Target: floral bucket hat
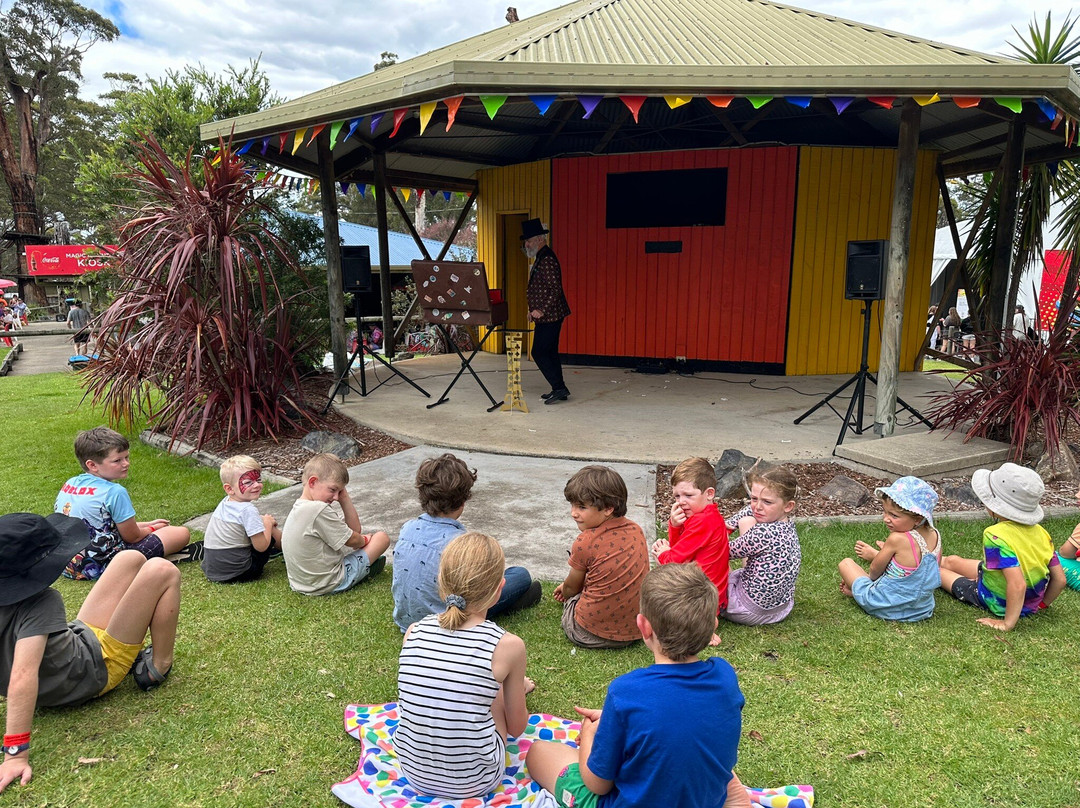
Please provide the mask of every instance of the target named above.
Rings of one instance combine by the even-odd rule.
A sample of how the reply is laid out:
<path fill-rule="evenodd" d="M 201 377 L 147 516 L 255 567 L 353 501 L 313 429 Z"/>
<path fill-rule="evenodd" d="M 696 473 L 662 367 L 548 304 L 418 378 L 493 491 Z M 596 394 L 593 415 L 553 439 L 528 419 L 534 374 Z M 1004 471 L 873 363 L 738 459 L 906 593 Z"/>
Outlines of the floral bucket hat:
<path fill-rule="evenodd" d="M 904 510 L 924 517 L 929 525 L 933 528 L 933 517 L 932 512 L 938 500 L 938 495 L 929 484 L 919 478 L 912 476 L 898 478 L 891 486 L 875 488 L 875 493 L 880 496 L 887 496 L 899 507 Z"/>

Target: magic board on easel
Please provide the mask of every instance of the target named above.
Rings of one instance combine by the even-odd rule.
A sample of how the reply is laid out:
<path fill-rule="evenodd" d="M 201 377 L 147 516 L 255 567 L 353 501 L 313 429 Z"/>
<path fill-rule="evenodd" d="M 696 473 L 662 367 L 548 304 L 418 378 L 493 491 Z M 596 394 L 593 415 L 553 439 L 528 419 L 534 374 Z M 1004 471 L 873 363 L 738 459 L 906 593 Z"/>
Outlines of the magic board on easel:
<path fill-rule="evenodd" d="M 486 271 L 483 262 L 467 262 L 415 260 L 410 264 L 423 318 L 428 323 L 444 325 L 492 326 L 504 324 L 508 317 L 508 307 L 498 290 L 494 290 L 499 299 L 494 301 L 488 287 Z"/>

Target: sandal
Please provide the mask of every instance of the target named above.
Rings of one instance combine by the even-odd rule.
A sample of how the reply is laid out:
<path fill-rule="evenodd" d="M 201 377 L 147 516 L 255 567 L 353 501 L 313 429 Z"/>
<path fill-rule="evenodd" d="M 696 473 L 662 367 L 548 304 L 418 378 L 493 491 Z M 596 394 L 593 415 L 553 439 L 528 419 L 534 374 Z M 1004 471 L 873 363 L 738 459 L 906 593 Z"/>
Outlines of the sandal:
<path fill-rule="evenodd" d="M 153 664 L 152 644 L 145 648 L 138 654 L 132 669 L 133 676 L 138 687 L 144 691 L 148 691 L 157 687 L 164 683 L 171 671 L 171 667 L 163 673 L 159 672 Z"/>

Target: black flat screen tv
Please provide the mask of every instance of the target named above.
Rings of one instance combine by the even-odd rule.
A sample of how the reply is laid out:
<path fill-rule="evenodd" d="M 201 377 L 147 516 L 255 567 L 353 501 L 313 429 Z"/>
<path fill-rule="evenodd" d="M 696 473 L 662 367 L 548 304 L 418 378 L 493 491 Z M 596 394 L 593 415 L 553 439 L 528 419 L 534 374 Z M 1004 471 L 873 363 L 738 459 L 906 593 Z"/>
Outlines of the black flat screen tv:
<path fill-rule="evenodd" d="M 701 226 L 721 226 L 725 225 L 727 180 L 727 168 L 697 169 L 614 173 L 607 175 L 606 202 L 606 228 L 611 229 Z"/>

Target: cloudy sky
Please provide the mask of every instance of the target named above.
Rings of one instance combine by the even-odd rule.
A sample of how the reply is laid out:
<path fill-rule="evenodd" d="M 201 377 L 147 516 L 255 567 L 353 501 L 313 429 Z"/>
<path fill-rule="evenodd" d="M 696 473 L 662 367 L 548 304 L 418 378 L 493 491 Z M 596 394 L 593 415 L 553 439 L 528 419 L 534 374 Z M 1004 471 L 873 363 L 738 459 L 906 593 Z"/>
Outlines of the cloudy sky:
<path fill-rule="evenodd" d="M 240 66 L 260 55 L 274 91 L 289 99 L 371 71 L 383 50 L 397 53 L 401 60 L 503 25 L 507 6 L 514 3 L 522 19 L 563 4 L 563 0 L 310 0 L 227 0 L 81 0 L 112 19 L 123 33 L 117 41 L 93 47 L 84 60 L 85 96 L 91 97 L 109 88 L 100 75 L 108 70 L 157 78 L 168 69 L 199 62 L 217 72 L 229 64 Z M 814 0 L 793 5 L 989 53 L 1009 53 L 1006 43 L 1017 39 L 1011 27 L 1025 31 L 1034 14 L 1041 20 L 1049 10 L 1062 21 L 1071 9 L 1067 0 Z"/>

